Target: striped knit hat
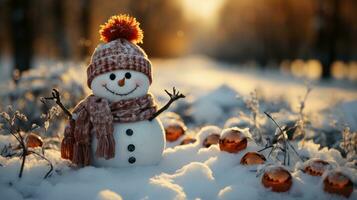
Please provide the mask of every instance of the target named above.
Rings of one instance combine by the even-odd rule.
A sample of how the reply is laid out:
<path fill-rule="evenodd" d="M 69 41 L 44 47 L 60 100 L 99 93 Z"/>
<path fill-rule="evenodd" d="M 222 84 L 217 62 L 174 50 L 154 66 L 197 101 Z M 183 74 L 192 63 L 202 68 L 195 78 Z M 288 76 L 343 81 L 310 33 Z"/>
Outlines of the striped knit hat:
<path fill-rule="evenodd" d="M 142 43 L 143 33 L 139 26 L 139 24 L 136 19 L 127 15 L 117 15 L 111 17 L 108 22 L 101 26 L 100 32 L 101 40 L 106 43 L 97 46 L 91 58 L 91 61 L 87 69 L 87 83 L 90 88 L 92 80 L 97 76 L 101 74 L 120 69 L 133 70 L 143 73 L 148 76 L 150 83 L 152 82 L 151 63 L 143 49 L 141 49 L 136 43 Z"/>

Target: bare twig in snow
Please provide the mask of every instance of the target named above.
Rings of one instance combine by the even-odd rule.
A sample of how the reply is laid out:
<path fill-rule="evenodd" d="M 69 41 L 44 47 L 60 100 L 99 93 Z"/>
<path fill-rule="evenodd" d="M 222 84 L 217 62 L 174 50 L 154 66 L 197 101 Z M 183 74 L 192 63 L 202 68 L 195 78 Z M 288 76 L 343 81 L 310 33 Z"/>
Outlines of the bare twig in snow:
<path fill-rule="evenodd" d="M 289 141 L 280 125 L 279 125 L 269 113 L 265 112 L 264 112 L 268 118 L 270 118 L 280 131 L 275 137 L 273 140 L 273 141 L 277 141 L 272 144 L 266 147 L 259 151 L 263 151 L 266 149 L 271 148 L 271 150 L 268 157 L 270 156 L 273 151 L 273 150 L 277 148 L 276 146 L 279 141 L 280 136 L 283 140 L 284 144 L 284 149 L 281 149 L 284 154 L 284 160 L 283 165 L 289 165 L 290 163 L 290 155 L 288 155 L 289 153 L 289 147 L 291 148 L 300 160 L 302 160 L 302 159 L 294 147 Z"/>
<path fill-rule="evenodd" d="M 31 153 L 33 153 L 39 156 L 43 159 L 50 163 L 51 168 L 50 172 L 47 173 L 45 177 L 47 179 L 48 175 L 53 169 L 52 163 L 44 156 L 37 153 L 28 149 L 27 145 L 20 129 L 17 123 L 16 124 L 16 119 L 20 120 L 21 121 L 27 121 L 27 120 L 26 116 L 18 111 L 12 112 L 12 110 L 8 111 L 11 112 L 12 116 L 5 112 L 0 113 L 0 117 L 4 119 L 7 124 L 7 127 L 9 132 L 18 142 L 22 152 L 21 152 L 20 156 L 22 160 L 18 177 L 21 178 L 22 176 L 26 161 L 26 157 Z M 15 155 L 17 154 L 12 154 Z"/>
<path fill-rule="evenodd" d="M 53 170 L 54 166 L 53 168 L 53 165 L 49 159 L 42 155 L 34 151 L 29 151 L 29 153 L 32 153 L 47 161 L 50 167 L 49 171 L 45 174 L 44 179 L 45 179 L 50 175 Z"/>

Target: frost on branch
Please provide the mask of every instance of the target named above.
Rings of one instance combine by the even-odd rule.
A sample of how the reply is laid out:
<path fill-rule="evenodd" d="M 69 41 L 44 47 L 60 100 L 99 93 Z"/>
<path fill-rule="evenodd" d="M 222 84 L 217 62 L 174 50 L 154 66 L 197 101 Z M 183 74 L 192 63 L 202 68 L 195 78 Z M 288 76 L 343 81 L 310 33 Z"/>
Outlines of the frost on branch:
<path fill-rule="evenodd" d="M 259 101 L 258 97 L 257 90 L 254 90 L 254 91 L 250 93 L 250 98 L 246 99 L 245 101 L 246 107 L 250 110 L 251 114 L 252 130 L 251 130 L 254 140 L 259 144 L 261 144 L 263 141 L 263 137 L 259 121 L 260 114 L 259 105 Z"/>
<path fill-rule="evenodd" d="M 357 132 L 352 132 L 351 133 L 350 128 L 347 127 L 343 130 L 342 135 L 342 140 L 340 144 L 340 146 L 343 150 L 346 156 L 347 160 L 351 161 L 353 160 L 357 160 Z"/>
<path fill-rule="evenodd" d="M 9 145 L 5 145 L 1 151 L 1 156 L 10 157 L 14 157 L 14 156 L 18 157 L 22 160 L 21 165 L 18 176 L 20 178 L 22 177 L 26 161 L 27 156 L 31 154 L 36 156 L 48 162 L 50 168 L 44 176 L 45 179 L 51 174 L 53 170 L 53 166 L 50 160 L 46 158 L 44 149 L 42 149 L 43 144 L 42 139 L 38 136 L 36 134 L 32 133 L 33 129 L 24 130 L 22 124 L 28 121 L 28 119 L 25 114 L 22 113 L 18 110 L 14 111 L 10 106 L 7 112 L 4 111 L 0 113 L 0 119 L 3 124 L 2 131 L 13 136 L 16 140 L 17 144 L 13 145 L 10 143 Z M 39 153 L 37 146 L 41 148 Z M 37 128 L 37 126 L 33 126 L 31 127 Z M 41 140 L 40 142 L 35 141 L 37 140 Z M 15 146 L 15 148 L 12 147 Z"/>

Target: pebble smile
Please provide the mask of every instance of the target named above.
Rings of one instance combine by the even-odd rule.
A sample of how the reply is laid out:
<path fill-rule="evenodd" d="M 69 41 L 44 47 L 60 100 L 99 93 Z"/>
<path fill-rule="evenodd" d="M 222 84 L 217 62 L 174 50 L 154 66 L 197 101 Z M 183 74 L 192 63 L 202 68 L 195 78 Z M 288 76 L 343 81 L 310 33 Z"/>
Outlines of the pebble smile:
<path fill-rule="evenodd" d="M 134 88 L 130 91 L 126 93 L 117 93 L 111 90 L 107 87 L 107 84 L 104 84 L 103 87 L 109 92 L 115 95 L 122 96 L 126 96 L 130 94 L 136 90 L 139 86 L 138 85 L 134 86 L 136 87 Z"/>

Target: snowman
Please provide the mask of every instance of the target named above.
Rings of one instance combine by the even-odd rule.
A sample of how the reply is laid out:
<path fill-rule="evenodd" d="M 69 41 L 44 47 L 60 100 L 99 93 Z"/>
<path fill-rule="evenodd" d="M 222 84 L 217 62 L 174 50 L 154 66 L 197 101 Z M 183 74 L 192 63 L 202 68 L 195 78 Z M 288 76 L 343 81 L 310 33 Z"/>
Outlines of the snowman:
<path fill-rule="evenodd" d="M 69 124 L 65 129 L 64 138 L 61 145 L 61 152 L 62 158 L 69 159 L 79 166 L 93 165 L 103 167 L 120 167 L 150 165 L 154 165 L 160 162 L 165 145 L 165 136 L 162 124 L 156 117 L 170 106 L 175 100 L 185 97 L 174 88 L 172 93 L 165 90 L 170 97 L 169 102 L 162 108 L 158 110 L 151 94 L 147 92 L 152 81 L 151 64 L 146 54 L 137 44 L 142 42 L 143 34 L 136 19 L 127 15 L 112 16 L 107 23 L 101 26 L 101 40 L 105 42 L 99 45 L 94 52 L 87 70 L 87 86 L 92 90 L 92 94 L 80 102 L 73 110 Z"/>

